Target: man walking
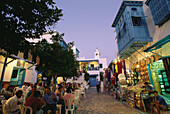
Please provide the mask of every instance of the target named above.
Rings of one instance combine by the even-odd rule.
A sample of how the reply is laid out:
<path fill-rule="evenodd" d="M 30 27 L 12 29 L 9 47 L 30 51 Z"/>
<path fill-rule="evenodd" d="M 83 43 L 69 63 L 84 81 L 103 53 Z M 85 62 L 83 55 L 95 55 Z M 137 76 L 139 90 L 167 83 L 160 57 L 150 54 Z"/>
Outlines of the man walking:
<path fill-rule="evenodd" d="M 100 85 L 100 80 L 99 82 L 97 78 L 96 85 L 97 89 L 97 93 L 99 93 Z"/>

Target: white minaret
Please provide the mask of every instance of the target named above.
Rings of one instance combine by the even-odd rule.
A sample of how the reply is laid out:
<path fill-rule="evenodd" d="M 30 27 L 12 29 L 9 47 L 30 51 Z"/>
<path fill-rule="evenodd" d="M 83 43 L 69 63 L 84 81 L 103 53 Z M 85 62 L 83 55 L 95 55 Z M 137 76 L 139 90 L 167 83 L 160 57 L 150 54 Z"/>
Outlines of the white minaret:
<path fill-rule="evenodd" d="M 98 47 L 94 53 L 94 55 L 95 59 L 99 59 L 100 57 L 100 53 Z"/>

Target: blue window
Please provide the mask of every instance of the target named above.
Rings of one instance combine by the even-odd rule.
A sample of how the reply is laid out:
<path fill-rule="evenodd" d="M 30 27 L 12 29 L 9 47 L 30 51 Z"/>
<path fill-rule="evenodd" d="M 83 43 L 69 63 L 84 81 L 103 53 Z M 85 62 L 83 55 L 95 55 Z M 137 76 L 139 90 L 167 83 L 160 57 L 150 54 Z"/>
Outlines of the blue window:
<path fill-rule="evenodd" d="M 100 68 L 103 68 L 103 64 L 100 64 Z"/>
<path fill-rule="evenodd" d="M 132 11 L 137 11 L 137 8 L 131 8 Z"/>
<path fill-rule="evenodd" d="M 133 17 L 132 15 L 131 19 L 132 17 L 133 26 L 141 26 L 141 17 Z"/>
<path fill-rule="evenodd" d="M 145 4 L 149 6 L 151 10 L 152 15 L 155 23 L 155 25 L 161 25 L 168 21 L 170 18 L 170 4 L 169 0 L 147 0 Z"/>

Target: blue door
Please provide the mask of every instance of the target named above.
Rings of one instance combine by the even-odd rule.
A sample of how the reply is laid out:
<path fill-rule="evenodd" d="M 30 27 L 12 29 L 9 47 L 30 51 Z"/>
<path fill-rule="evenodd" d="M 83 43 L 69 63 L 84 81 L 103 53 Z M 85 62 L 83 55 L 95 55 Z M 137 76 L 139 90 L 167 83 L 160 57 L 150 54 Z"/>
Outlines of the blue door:
<path fill-rule="evenodd" d="M 90 77 L 89 79 L 90 85 L 91 87 L 95 87 L 96 83 L 96 77 Z"/>
<path fill-rule="evenodd" d="M 14 67 L 13 70 L 12 74 L 11 79 L 10 85 L 14 85 L 17 86 L 22 87 L 22 86 L 24 83 L 25 75 L 26 69 L 18 67 Z"/>

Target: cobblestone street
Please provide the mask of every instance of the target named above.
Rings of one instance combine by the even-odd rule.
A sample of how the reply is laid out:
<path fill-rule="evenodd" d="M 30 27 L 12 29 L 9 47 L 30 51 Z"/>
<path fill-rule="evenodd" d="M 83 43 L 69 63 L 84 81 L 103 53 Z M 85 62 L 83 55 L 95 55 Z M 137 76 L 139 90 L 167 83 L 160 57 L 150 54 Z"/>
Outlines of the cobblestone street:
<path fill-rule="evenodd" d="M 120 102 L 113 98 L 113 96 L 103 93 L 101 94 L 102 93 L 97 94 L 96 89 L 97 88 L 91 88 L 86 91 L 86 98 L 83 98 L 82 96 L 80 104 L 78 105 L 78 109 L 76 113 L 77 114 L 144 114 L 136 109 L 132 108 L 128 106 L 124 103 Z"/>

